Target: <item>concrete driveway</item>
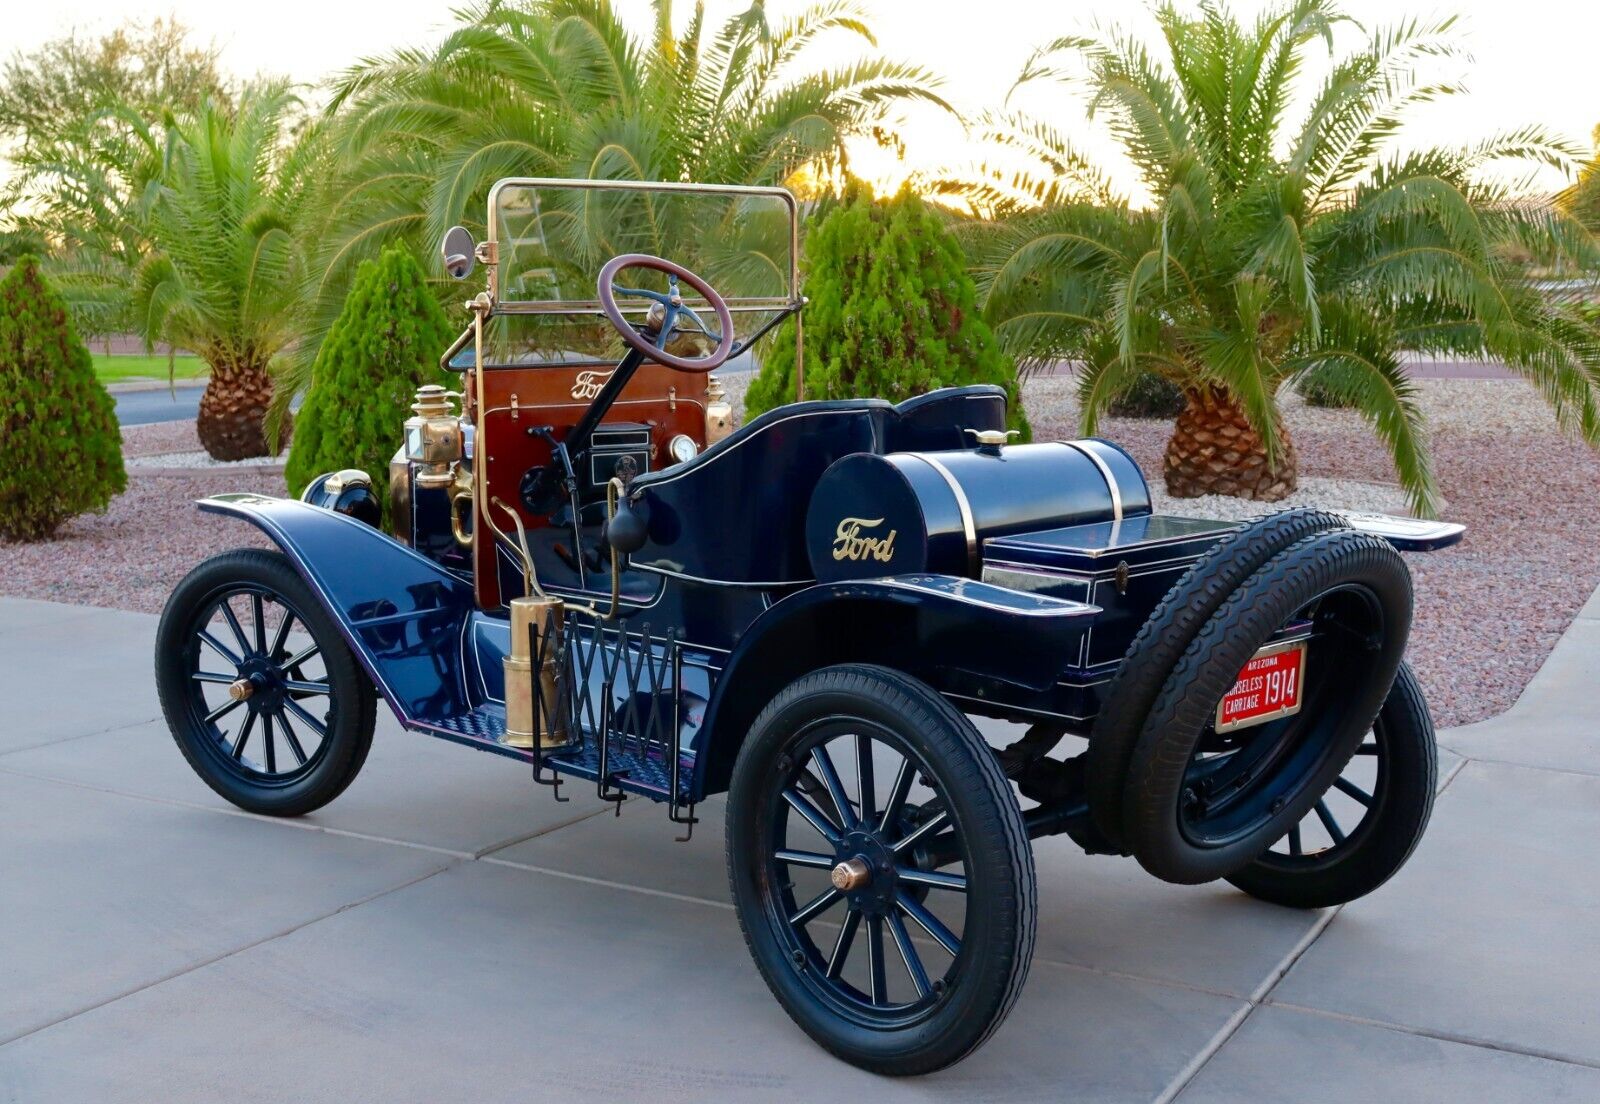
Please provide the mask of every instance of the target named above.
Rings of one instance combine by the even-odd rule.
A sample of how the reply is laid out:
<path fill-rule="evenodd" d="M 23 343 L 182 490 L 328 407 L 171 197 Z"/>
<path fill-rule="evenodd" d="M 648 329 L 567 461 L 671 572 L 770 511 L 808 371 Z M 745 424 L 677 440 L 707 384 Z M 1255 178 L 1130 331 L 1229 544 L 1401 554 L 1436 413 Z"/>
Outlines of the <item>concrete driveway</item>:
<path fill-rule="evenodd" d="M 1130 861 L 1085 858 L 1060 838 L 1038 847 L 1042 928 L 1024 998 L 990 1045 L 951 1072 L 913 1082 L 878 1079 L 828 1058 L 790 1024 L 751 966 L 726 897 L 717 802 L 689 844 L 676 844 L 660 810 L 636 802 L 615 819 L 580 785 L 559 805 L 512 763 L 382 725 L 364 772 L 338 802 L 299 822 L 260 818 L 233 811 L 191 775 L 161 724 L 150 673 L 154 617 L 0 598 L 0 1102 L 727 1100 L 1178 1101 L 1600 1100 L 1600 874 L 1591 851 L 1600 826 L 1600 597 L 1595 598 L 1515 709 L 1492 722 L 1446 733 L 1442 791 L 1429 835 L 1406 871 L 1376 895 L 1339 910 L 1305 914 L 1254 902 L 1224 886 L 1181 888 L 1154 882 Z"/>

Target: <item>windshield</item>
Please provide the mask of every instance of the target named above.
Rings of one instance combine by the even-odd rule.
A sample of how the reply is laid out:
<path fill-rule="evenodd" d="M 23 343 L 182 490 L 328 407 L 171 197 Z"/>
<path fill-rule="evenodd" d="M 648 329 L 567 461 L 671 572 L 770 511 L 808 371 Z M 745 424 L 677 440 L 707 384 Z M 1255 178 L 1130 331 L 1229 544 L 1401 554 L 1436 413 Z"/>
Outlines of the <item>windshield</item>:
<path fill-rule="evenodd" d="M 726 300 L 735 320 L 735 338 L 744 346 L 799 302 L 794 199 L 781 189 L 606 181 L 504 180 L 491 191 L 489 230 L 498 250 L 490 349 L 485 354 L 490 363 L 540 364 L 615 360 L 621 347 L 596 300 L 596 276 L 606 261 L 623 253 L 648 253 L 674 261 L 701 275 Z M 660 290 L 665 278 L 652 271 L 631 268 L 619 276 L 619 284 Z M 620 297 L 623 310 L 643 316 L 649 302 Z M 696 309 L 705 303 L 688 294 L 684 300 Z"/>

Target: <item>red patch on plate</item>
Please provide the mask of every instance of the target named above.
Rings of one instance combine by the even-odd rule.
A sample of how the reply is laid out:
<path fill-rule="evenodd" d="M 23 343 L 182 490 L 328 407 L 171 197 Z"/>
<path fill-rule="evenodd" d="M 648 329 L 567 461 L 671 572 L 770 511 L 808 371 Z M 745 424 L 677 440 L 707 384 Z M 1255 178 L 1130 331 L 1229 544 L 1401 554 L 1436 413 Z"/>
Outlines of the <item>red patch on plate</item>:
<path fill-rule="evenodd" d="M 1220 733 L 1296 714 L 1301 708 L 1306 649 L 1305 641 L 1269 645 L 1260 650 L 1242 669 L 1235 684 L 1223 698 L 1217 709 L 1215 728 Z"/>

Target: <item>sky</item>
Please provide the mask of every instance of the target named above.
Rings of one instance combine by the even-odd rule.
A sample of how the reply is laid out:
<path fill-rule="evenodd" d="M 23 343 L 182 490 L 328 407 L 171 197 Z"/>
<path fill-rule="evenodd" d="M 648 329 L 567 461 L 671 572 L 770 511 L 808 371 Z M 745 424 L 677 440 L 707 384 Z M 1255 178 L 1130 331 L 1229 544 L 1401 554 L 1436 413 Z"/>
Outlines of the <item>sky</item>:
<path fill-rule="evenodd" d="M 1382 26 L 1404 16 L 1459 15 L 1461 40 L 1473 58 L 1463 73 L 1453 66 L 1439 75 L 1465 78 L 1468 92 L 1415 114 L 1410 134 L 1414 143 L 1449 144 L 1473 141 L 1535 121 L 1589 148 L 1591 131 L 1600 120 L 1600 90 L 1595 51 L 1600 38 L 1600 5 L 1590 0 L 1462 0 L 1441 5 L 1427 0 L 1344 0 L 1343 9 L 1367 27 Z M 299 81 L 315 82 L 360 57 L 435 41 L 450 24 L 453 0 L 275 0 L 267 4 L 219 4 L 212 0 L 53 0 L 48 4 L 12 4 L 0 28 L 0 54 L 27 49 L 71 29 L 106 30 L 125 19 L 171 14 L 220 47 L 225 67 L 238 74 L 283 73 Z M 1001 106 L 1022 64 L 1035 46 L 1054 37 L 1120 21 L 1144 32 L 1151 26 L 1144 5 L 1131 0 L 865 0 L 882 53 L 918 62 L 945 76 L 944 94 L 959 110 L 970 115 Z M 954 122 L 931 109 L 918 109 L 899 128 L 908 153 L 904 162 L 863 142 L 853 151 L 854 168 L 883 189 L 910 173 L 981 159 L 985 151 Z M 1012 102 L 1058 125 L 1129 193 L 1138 191 L 1130 171 L 1117 160 L 1113 147 L 1084 116 L 1083 103 L 1064 88 L 1035 85 Z M 838 35 L 825 42 L 818 56 L 822 62 L 846 60 L 862 48 L 850 35 Z M 650 21 L 649 0 L 614 0 L 643 29 Z M 744 8 L 749 0 L 707 0 L 711 21 Z M 1556 191 L 1565 181 L 1548 170 L 1528 185 L 1535 191 Z M 803 6 L 794 0 L 768 0 L 768 11 L 779 17 Z M 1242 14 L 1259 10 L 1263 0 L 1233 0 Z M 686 19 L 692 5 L 679 0 L 677 18 Z"/>

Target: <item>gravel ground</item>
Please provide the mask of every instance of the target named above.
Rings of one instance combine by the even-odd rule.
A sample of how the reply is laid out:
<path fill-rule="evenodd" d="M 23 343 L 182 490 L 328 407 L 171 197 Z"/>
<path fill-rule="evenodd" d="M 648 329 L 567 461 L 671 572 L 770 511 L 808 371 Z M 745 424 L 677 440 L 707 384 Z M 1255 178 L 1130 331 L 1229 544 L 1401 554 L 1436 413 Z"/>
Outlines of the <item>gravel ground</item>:
<path fill-rule="evenodd" d="M 272 547 L 259 531 L 244 523 L 198 513 L 193 501 L 210 494 L 237 491 L 282 495 L 287 492 L 281 474 L 219 470 L 195 470 L 194 474 L 139 470 L 134 459 L 195 450 L 199 444 L 192 423 L 162 423 L 123 428 L 123 452 L 129 462 L 128 490 L 112 502 L 104 515 L 86 515 L 67 522 L 52 540 L 35 544 L 0 543 L 0 555 L 8 568 L 0 577 L 0 593 L 59 602 L 159 612 L 174 582 L 205 557 L 239 546 Z"/>
<path fill-rule="evenodd" d="M 1449 519 L 1467 524 L 1467 538 L 1453 550 L 1409 556 L 1417 591 L 1417 614 L 1409 652 L 1442 728 L 1485 719 L 1510 706 L 1600 581 L 1600 520 L 1592 513 L 1600 480 L 1600 453 L 1556 431 L 1553 417 L 1533 389 L 1519 380 L 1421 380 L 1417 385 L 1433 438 L 1434 459 Z M 222 490 L 285 494 L 282 475 L 255 467 L 182 470 L 172 457 L 198 450 L 192 425 L 171 423 L 126 428 L 124 456 L 144 460 L 129 467 L 129 489 L 104 513 L 67 522 L 54 540 L 33 545 L 0 543 L 8 570 L 0 576 L 0 594 L 158 612 L 174 581 L 201 559 L 229 547 L 268 545 L 252 526 L 198 514 L 192 500 Z M 1404 503 L 1383 453 L 1357 415 L 1308 407 L 1291 397 L 1285 414 L 1301 455 L 1302 487 L 1292 503 L 1399 513 Z M 1076 436 L 1072 380 L 1054 376 L 1028 382 L 1023 392 L 1038 439 Z M 1169 424 L 1112 418 L 1099 431 L 1127 448 L 1147 472 L 1159 472 Z M 1274 507 L 1225 500 L 1171 500 L 1155 486 L 1158 511 L 1244 518 Z M 739 410 L 747 377 L 729 378 L 730 399 Z"/>
<path fill-rule="evenodd" d="M 201 448 L 194 424 L 190 422 L 164 422 L 128 427 L 122 429 L 124 459 L 139 458 L 172 453 L 197 451 Z"/>
<path fill-rule="evenodd" d="M 181 452 L 158 453 L 125 458 L 125 465 L 129 468 L 170 468 L 214 471 L 231 469 L 280 468 L 286 464 L 287 452 L 275 457 L 260 457 L 234 461 L 216 460 L 204 451 L 185 451 Z"/>

